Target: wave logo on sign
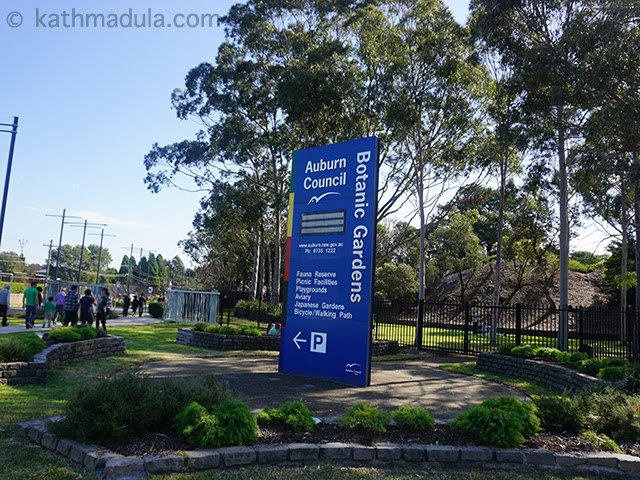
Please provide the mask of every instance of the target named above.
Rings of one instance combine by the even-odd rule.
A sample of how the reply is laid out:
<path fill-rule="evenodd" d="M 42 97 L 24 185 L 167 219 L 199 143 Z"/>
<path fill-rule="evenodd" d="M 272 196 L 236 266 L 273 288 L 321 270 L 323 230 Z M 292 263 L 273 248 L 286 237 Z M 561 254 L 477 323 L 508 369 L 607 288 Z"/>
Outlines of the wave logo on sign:
<path fill-rule="evenodd" d="M 309 205 L 313 203 L 318 203 L 324 198 L 329 195 L 340 195 L 340 193 L 338 192 L 327 192 L 323 194 L 318 196 L 312 196 L 309 201 L 307 205 Z"/>
<path fill-rule="evenodd" d="M 358 363 L 350 363 L 345 366 L 345 373 L 353 375 L 362 375 L 362 365 Z"/>

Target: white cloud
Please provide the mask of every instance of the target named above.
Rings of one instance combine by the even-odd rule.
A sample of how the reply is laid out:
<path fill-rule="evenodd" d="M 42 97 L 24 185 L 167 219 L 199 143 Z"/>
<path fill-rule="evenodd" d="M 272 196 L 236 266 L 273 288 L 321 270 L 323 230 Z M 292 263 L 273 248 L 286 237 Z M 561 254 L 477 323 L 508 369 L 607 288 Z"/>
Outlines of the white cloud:
<path fill-rule="evenodd" d="M 73 214 L 89 221 L 89 222 L 104 223 L 109 226 L 133 228 L 149 228 L 149 226 L 136 220 L 126 220 L 109 217 L 98 212 L 90 211 L 75 211 Z"/>

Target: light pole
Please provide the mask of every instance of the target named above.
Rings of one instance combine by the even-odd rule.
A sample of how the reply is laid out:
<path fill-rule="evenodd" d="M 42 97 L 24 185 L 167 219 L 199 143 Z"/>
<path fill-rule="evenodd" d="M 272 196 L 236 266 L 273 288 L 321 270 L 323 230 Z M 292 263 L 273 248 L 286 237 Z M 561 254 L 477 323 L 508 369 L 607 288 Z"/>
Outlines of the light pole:
<path fill-rule="evenodd" d="M 0 245 L 1 243 L 4 224 L 10 179 L 12 165 L 16 138 L 17 134 L 18 124 L 19 117 L 15 116 L 12 124 L 8 124 L 0 123 L 0 127 L 11 127 L 11 130 L 0 130 L 0 132 L 11 133 L 12 137 L 11 139 L 6 174 L 1 208 L 0 213 Z"/>
<path fill-rule="evenodd" d="M 101 231 L 100 238 L 101 236 L 100 243 L 99 254 L 98 261 L 96 279 L 96 284 L 99 284 L 100 267 L 101 263 L 101 258 L 103 246 L 103 240 L 104 236 L 116 237 L 116 235 L 105 234 L 104 231 L 104 227 Z M 91 235 L 99 235 L 97 234 L 88 234 Z"/>
<path fill-rule="evenodd" d="M 87 228 L 97 228 L 102 226 L 106 226 L 106 224 L 94 223 L 88 224 L 87 219 L 82 223 L 72 223 L 71 226 L 78 227 L 83 226 L 83 237 L 80 254 L 80 261 L 78 271 L 77 279 L 77 283 L 80 283 L 81 274 L 82 270 L 83 257 L 85 241 L 86 233 Z"/>

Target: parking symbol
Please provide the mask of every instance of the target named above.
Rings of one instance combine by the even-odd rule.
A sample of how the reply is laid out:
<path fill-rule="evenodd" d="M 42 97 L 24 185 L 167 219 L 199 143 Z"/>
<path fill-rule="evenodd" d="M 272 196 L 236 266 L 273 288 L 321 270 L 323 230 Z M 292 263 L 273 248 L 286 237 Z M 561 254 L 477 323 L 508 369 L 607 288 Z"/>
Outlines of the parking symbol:
<path fill-rule="evenodd" d="M 311 340 L 310 351 L 316 353 L 326 354 L 327 334 L 318 332 L 311 332 Z"/>

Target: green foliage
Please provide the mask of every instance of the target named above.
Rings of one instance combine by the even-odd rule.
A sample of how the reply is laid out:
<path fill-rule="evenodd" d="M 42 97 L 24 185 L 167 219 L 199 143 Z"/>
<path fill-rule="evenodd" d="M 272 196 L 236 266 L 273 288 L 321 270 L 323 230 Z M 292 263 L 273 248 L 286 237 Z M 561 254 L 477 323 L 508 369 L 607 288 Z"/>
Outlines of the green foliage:
<path fill-rule="evenodd" d="M 458 415 L 452 424 L 455 427 L 460 428 L 474 435 L 484 442 L 501 447 L 516 447 L 539 432 L 540 422 L 536 414 L 536 408 L 532 405 L 521 403 L 516 398 L 503 396 L 486 400 L 480 405 Z"/>
<path fill-rule="evenodd" d="M 590 273 L 599 269 L 604 268 L 606 262 L 602 261 L 594 264 L 586 264 L 576 260 L 570 258 L 569 263 L 569 270 L 584 273 Z"/>
<path fill-rule="evenodd" d="M 165 302 L 150 302 L 148 305 L 148 311 L 150 315 L 154 318 L 163 318 Z"/>
<path fill-rule="evenodd" d="M 568 363 L 572 364 L 572 365 L 576 366 L 581 362 L 589 359 L 589 357 L 586 353 L 580 352 L 575 352 L 568 357 Z"/>
<path fill-rule="evenodd" d="M 415 431 L 424 431 L 433 430 L 435 426 L 435 421 L 433 416 L 425 409 L 415 407 L 403 406 L 391 413 L 392 418 L 399 424 L 403 425 Z"/>
<path fill-rule="evenodd" d="M 176 416 L 174 428 L 192 445 L 199 448 L 216 448 L 220 446 L 219 429 L 219 423 L 216 416 L 208 413 L 207 409 L 196 402 L 192 402 L 187 406 Z"/>
<path fill-rule="evenodd" d="M 244 335 L 257 336 L 261 336 L 262 334 L 259 328 L 252 326 L 246 325 L 241 328 L 240 333 L 240 334 Z"/>
<path fill-rule="evenodd" d="M 537 409 L 537 414 L 540 420 L 542 428 L 547 431 L 560 432 L 566 431 L 576 433 L 580 432 L 584 425 L 585 412 L 583 402 L 577 400 L 565 395 L 554 395 L 550 396 L 544 396 L 535 398 L 534 402 Z"/>
<path fill-rule="evenodd" d="M 602 391 L 590 394 L 583 399 L 587 406 L 589 414 L 586 418 L 588 427 L 597 432 L 606 434 L 617 441 L 629 440 L 634 441 L 640 440 L 640 396 L 624 394 L 617 390 L 606 386 Z"/>
<path fill-rule="evenodd" d="M 278 304 L 276 305 L 255 300 L 240 300 L 235 306 L 234 316 L 241 318 L 259 318 L 265 315 L 269 315 L 277 317 L 282 317 L 282 304 Z"/>
<path fill-rule="evenodd" d="M 307 407 L 299 400 L 297 401 L 287 402 L 275 409 L 269 408 L 265 408 L 258 416 L 258 422 L 262 424 L 275 424 L 283 426 L 295 432 L 301 433 L 314 431 L 315 423 L 311 413 Z"/>
<path fill-rule="evenodd" d="M 601 368 L 610 367 L 620 367 L 625 368 L 630 370 L 633 368 L 630 362 L 626 359 L 613 357 L 603 358 L 605 359 L 600 360 Z"/>
<path fill-rule="evenodd" d="M 557 356 L 558 352 L 560 352 L 560 351 L 554 348 L 544 347 L 541 347 L 537 348 L 535 353 L 536 357 L 547 359 L 555 360 Z"/>
<path fill-rule="evenodd" d="M 240 333 L 240 331 L 239 330 L 232 327 L 226 326 L 224 326 L 219 329 L 219 333 L 221 334 L 230 335 L 236 335 Z"/>
<path fill-rule="evenodd" d="M 29 361 L 33 359 L 34 355 L 44 350 L 46 343 L 36 334 L 32 332 L 22 332 L 13 336 L 13 340 L 14 339 L 21 343 L 25 345 L 27 351 L 26 360 L 24 361 Z"/>
<path fill-rule="evenodd" d="M 365 403 L 357 403 L 346 412 L 345 416 L 339 419 L 339 423 L 344 427 L 370 433 L 384 433 L 390 423 L 391 419 L 390 415 L 386 412 L 378 407 L 374 407 Z"/>
<path fill-rule="evenodd" d="M 87 325 L 75 325 L 77 326 L 64 327 L 56 329 L 50 332 L 50 333 L 46 340 L 56 343 L 67 343 L 96 338 L 98 334 L 95 329 Z"/>
<path fill-rule="evenodd" d="M 52 428 L 59 435 L 87 442 L 118 442 L 145 431 L 162 431 L 186 405 L 195 401 L 208 407 L 213 406 L 228 397 L 227 386 L 219 384 L 213 377 L 196 377 L 188 379 L 169 379 L 161 381 L 153 381 L 145 376 L 134 373 L 126 373 L 113 379 L 105 379 L 92 384 L 84 385 L 72 393 L 64 409 L 64 420 L 55 424 Z"/>
<path fill-rule="evenodd" d="M 393 263 L 389 262 L 376 269 L 375 278 L 375 301 L 381 303 L 389 303 L 392 301 L 399 301 L 401 302 L 412 301 L 418 298 L 419 285 L 418 274 L 411 266 L 403 263 Z"/>
<path fill-rule="evenodd" d="M 227 398 L 215 405 L 210 409 L 211 413 L 218 418 L 219 426 L 219 436 L 222 446 L 247 445 L 257 442 L 257 422 L 255 417 L 244 403 L 239 400 L 231 398 Z"/>
<path fill-rule="evenodd" d="M 519 345 L 510 350 L 512 355 L 521 358 L 534 358 L 536 355 L 537 348 L 531 345 Z"/>
<path fill-rule="evenodd" d="M 28 346 L 16 339 L 11 338 L 0 340 L 0 363 L 21 362 L 25 362 L 30 361 L 33 357 L 29 358 Z"/>
<path fill-rule="evenodd" d="M 578 370 L 583 373 L 590 375 L 597 375 L 602 365 L 601 360 L 591 359 L 587 359 L 577 362 L 575 365 Z"/>
<path fill-rule="evenodd" d="M 613 382 L 618 381 L 622 381 L 630 370 L 626 367 L 620 366 L 610 366 L 601 368 L 598 374 L 598 377 L 604 380 Z"/>
<path fill-rule="evenodd" d="M 511 355 L 511 350 L 516 346 L 513 344 L 502 344 L 504 345 L 500 345 L 498 351 L 501 355 Z"/>
<path fill-rule="evenodd" d="M 621 449 L 616 442 L 603 433 L 597 433 L 591 430 L 580 433 L 580 437 L 584 440 L 601 449 L 605 451 L 610 451 L 619 453 L 623 453 Z"/>

